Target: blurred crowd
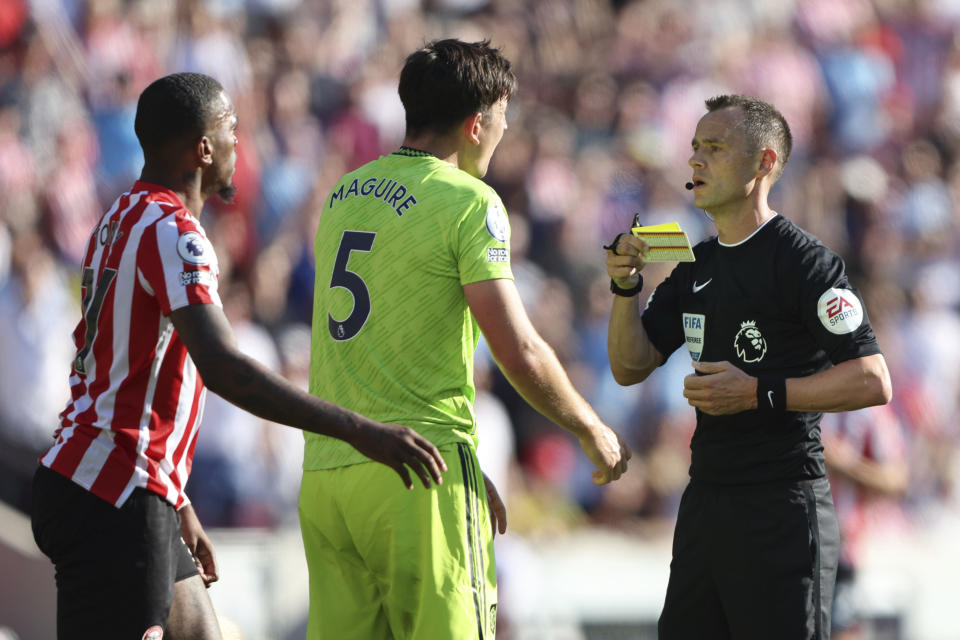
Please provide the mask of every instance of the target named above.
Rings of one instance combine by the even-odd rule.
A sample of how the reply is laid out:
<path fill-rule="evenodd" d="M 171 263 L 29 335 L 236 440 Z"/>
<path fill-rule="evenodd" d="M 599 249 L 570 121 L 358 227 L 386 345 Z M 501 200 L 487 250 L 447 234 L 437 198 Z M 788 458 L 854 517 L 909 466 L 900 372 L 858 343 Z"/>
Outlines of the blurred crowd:
<path fill-rule="evenodd" d="M 694 414 L 680 393 L 691 365 L 680 352 L 639 388 L 620 388 L 608 372 L 605 331 L 611 302 L 601 246 L 639 214 L 644 224 L 678 221 L 694 242 L 712 235 L 712 223 L 687 194 L 689 143 L 708 96 L 747 92 L 780 107 L 794 131 L 795 153 L 770 198 L 775 208 L 844 256 L 852 283 L 860 289 L 894 378 L 894 401 L 875 416 L 832 417 L 823 425 L 841 512 L 852 538 L 873 527 L 930 527 L 957 507 L 960 441 L 960 73 L 960 0 L 479 0 L 0 0 L 0 470 L 28 479 L 67 398 L 72 331 L 79 316 L 79 261 L 90 232 L 107 206 L 137 178 L 143 159 L 132 128 L 137 96 L 155 78 L 174 71 L 199 71 L 220 79 L 238 107 L 240 143 L 234 202 L 211 200 L 201 219 L 219 252 L 222 298 L 243 349 L 300 384 L 306 385 L 313 283 L 312 243 L 323 200 L 341 174 L 399 146 L 405 125 L 395 83 L 406 55 L 432 38 L 491 39 L 514 63 L 521 87 L 508 112 L 509 126 L 485 179 L 501 194 L 511 218 L 513 273 L 533 322 L 558 353 L 578 389 L 635 450 L 629 473 L 611 487 L 595 488 L 576 442 L 525 405 L 504 380 L 481 345 L 477 360 L 480 458 L 507 498 L 514 532 L 552 531 L 593 524 L 625 529 L 643 537 L 668 534 L 686 478 Z M 302 438 L 296 431 L 265 424 L 210 395 L 188 491 L 209 526 L 274 526 L 295 520 Z M 0 478 L 4 500 L 23 505 L 28 490 Z M 649 265 L 645 297 L 673 265 Z M 871 484 L 871 472 L 884 472 L 888 481 Z"/>

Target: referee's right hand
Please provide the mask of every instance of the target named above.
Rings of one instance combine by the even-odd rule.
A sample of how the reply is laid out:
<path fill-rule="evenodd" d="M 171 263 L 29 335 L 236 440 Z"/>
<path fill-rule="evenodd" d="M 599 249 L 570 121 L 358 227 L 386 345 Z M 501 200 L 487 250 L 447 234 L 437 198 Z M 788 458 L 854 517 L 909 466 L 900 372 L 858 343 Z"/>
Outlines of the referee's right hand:
<path fill-rule="evenodd" d="M 447 465 L 437 448 L 427 439 L 408 427 L 382 423 L 359 416 L 360 420 L 357 429 L 348 441 L 361 453 L 374 461 L 387 465 L 397 472 L 407 489 L 414 489 L 414 484 L 407 468 L 412 469 L 421 480 L 425 488 L 431 488 L 430 480 L 437 484 L 442 484 L 442 472 L 447 470 Z"/>
<path fill-rule="evenodd" d="M 645 242 L 629 233 L 620 233 L 607 249 L 606 265 L 608 274 L 615 283 L 622 288 L 630 288 L 637 283 L 640 273 L 645 265 L 644 256 L 648 248 Z"/>

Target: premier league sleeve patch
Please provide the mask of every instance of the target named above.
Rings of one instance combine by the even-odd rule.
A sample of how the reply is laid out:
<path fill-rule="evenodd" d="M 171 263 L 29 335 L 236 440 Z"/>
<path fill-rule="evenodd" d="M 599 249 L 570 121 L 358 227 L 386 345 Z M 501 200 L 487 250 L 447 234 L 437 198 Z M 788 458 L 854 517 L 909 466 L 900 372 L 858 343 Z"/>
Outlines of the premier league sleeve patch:
<path fill-rule="evenodd" d="M 851 333 L 861 326 L 863 319 L 863 312 L 861 303 L 858 297 L 852 290 L 846 289 L 831 288 L 824 292 L 818 300 L 817 309 L 818 316 L 823 326 L 832 333 L 839 335 Z"/>
<path fill-rule="evenodd" d="M 498 202 L 494 201 L 490 203 L 486 216 L 486 227 L 491 236 L 499 242 L 506 242 L 508 234 L 509 227 L 506 215 L 501 205 Z"/>
<path fill-rule="evenodd" d="M 188 231 L 179 236 L 177 244 L 177 250 L 178 254 L 183 261 L 192 265 L 208 265 L 212 251 L 206 240 L 200 233 L 193 231 Z"/>

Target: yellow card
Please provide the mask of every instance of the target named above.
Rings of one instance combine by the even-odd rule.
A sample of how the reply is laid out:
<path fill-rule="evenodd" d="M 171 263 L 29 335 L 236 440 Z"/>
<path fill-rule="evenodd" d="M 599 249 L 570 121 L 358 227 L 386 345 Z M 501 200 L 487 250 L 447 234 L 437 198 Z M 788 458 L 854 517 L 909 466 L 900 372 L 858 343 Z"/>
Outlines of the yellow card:
<path fill-rule="evenodd" d="M 689 239 L 686 234 L 676 222 L 655 225 L 634 227 L 630 230 L 637 237 L 645 241 L 648 246 L 648 250 L 644 257 L 645 262 L 690 262 L 695 260 Z"/>

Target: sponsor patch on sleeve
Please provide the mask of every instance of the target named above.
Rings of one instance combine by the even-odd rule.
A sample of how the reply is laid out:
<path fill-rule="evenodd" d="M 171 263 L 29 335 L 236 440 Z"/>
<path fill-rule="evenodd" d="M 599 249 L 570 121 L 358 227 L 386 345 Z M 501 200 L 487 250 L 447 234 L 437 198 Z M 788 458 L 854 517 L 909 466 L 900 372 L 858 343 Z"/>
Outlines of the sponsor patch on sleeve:
<path fill-rule="evenodd" d="M 509 261 L 509 256 L 507 248 L 493 247 L 489 247 L 487 250 L 487 262 L 494 263 L 505 263 Z"/>
<path fill-rule="evenodd" d="M 486 216 L 486 227 L 491 236 L 499 242 L 506 242 L 508 234 L 509 227 L 505 212 L 499 203 L 495 200 L 490 203 Z"/>
<path fill-rule="evenodd" d="M 180 283 L 182 286 L 197 285 L 201 285 L 210 286 L 213 282 L 213 275 L 210 271 L 202 270 L 196 271 L 186 271 L 179 274 Z"/>
<path fill-rule="evenodd" d="M 189 264 L 196 265 L 209 265 L 211 250 L 206 240 L 200 233 L 193 231 L 188 231 L 179 236 L 177 244 L 177 250 L 178 254 L 183 261 Z"/>
<path fill-rule="evenodd" d="M 819 297 L 817 308 L 818 317 L 825 328 L 833 334 L 841 335 L 853 332 L 863 323 L 863 310 L 860 300 L 852 290 L 846 289 L 830 288 Z"/>

